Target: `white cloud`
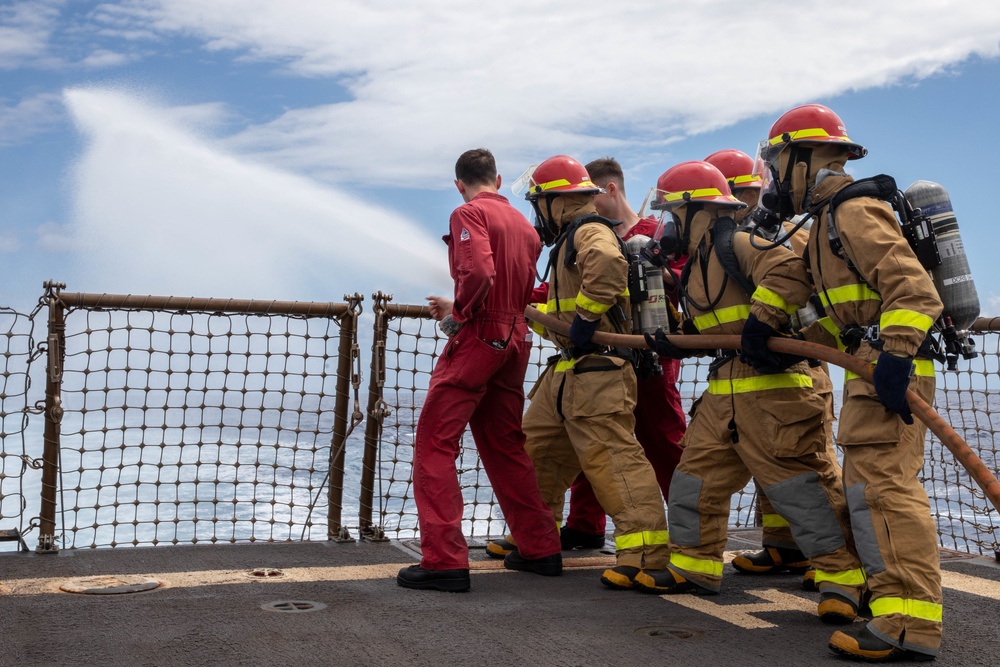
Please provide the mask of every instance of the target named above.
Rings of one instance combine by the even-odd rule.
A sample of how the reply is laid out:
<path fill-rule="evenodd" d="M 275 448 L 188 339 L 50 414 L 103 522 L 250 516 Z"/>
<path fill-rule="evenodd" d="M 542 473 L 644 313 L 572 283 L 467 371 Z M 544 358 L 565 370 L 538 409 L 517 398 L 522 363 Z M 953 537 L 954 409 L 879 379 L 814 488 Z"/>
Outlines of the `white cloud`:
<path fill-rule="evenodd" d="M 26 1 L 7 3 L 0 7 L 0 69 L 7 69 L 16 67 L 28 60 L 44 57 L 48 48 L 49 38 L 55 27 L 59 14 L 59 7 L 64 3 L 54 0 L 24 0 Z"/>
<path fill-rule="evenodd" d="M 288 173 L 248 162 L 217 147 L 179 124 L 175 110 L 157 108 L 124 93 L 102 89 L 71 89 L 64 94 L 68 109 L 89 144 L 75 169 L 74 224 L 80 247 L 80 275 L 73 283 L 89 285 L 88 290 L 160 294 L 340 301 L 346 292 L 381 289 L 411 300 L 451 286 L 444 244 L 396 212 L 373 206 L 345 193 Z"/>
<path fill-rule="evenodd" d="M 992 58 L 1000 52 L 1000 5 L 984 3 L 841 2 L 833 12 L 826 0 L 784 0 L 764 5 L 725 0 L 710 3 L 646 0 L 611 7 L 597 0 L 581 0 L 569 6 L 516 0 L 499 5 L 430 0 L 411 7 L 391 2 L 327 2 L 323 0 L 213 0 L 135 0 L 102 8 L 102 20 L 123 30 L 192 35 L 212 50 L 236 50 L 241 57 L 276 62 L 297 75 L 334 78 L 351 96 L 347 102 L 290 111 L 265 126 L 251 128 L 231 141 L 235 148 L 260 152 L 281 164 L 328 178 L 427 186 L 449 170 L 455 155 L 473 145 L 487 145 L 511 165 L 524 165 L 554 153 L 641 152 L 649 160 L 678 134 L 704 132 L 759 115 L 777 113 L 797 103 L 930 75 L 976 54 Z"/>
<path fill-rule="evenodd" d="M 62 225 L 52 222 L 48 222 L 39 226 L 36 230 L 38 247 L 45 251 L 55 253 L 65 253 L 73 251 L 76 247 L 75 235 L 70 225 Z"/>
<path fill-rule="evenodd" d="M 11 106 L 7 106 L 0 102 L 0 147 L 17 144 L 31 137 L 44 132 L 63 119 L 63 110 L 60 95 L 44 93 L 23 99 Z"/>
<path fill-rule="evenodd" d="M 4 234 L 0 234 L 0 254 L 7 254 L 16 252 L 20 250 L 20 243 L 17 237 L 13 235 Z"/>
<path fill-rule="evenodd" d="M 125 54 L 105 49 L 96 49 L 79 62 L 82 67 L 94 69 L 107 68 L 120 66 L 128 63 L 134 57 Z"/>

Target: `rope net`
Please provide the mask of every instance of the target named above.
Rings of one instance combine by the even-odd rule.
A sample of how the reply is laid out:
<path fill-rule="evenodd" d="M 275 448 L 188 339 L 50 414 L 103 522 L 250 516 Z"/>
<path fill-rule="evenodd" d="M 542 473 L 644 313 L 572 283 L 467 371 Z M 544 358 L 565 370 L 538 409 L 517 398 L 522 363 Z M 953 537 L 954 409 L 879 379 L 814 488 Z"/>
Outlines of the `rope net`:
<path fill-rule="evenodd" d="M 416 507 L 413 500 L 411 465 L 416 426 L 434 362 L 448 341 L 427 317 L 398 317 L 389 319 L 385 344 L 386 379 L 383 396 L 391 411 L 382 426 L 375 494 L 383 529 L 388 537 L 411 538 L 417 535 Z M 979 358 L 960 362 L 958 373 L 939 371 L 936 408 L 991 469 L 1000 473 L 997 428 L 1000 424 L 1000 330 L 975 334 Z M 969 553 L 992 555 L 1000 549 L 996 532 L 1000 517 L 974 481 L 936 437 L 929 433 L 922 480 L 931 502 L 942 546 Z M 465 431 L 457 464 L 459 481 L 465 503 L 462 531 L 472 540 L 505 534 L 506 527 L 469 432 Z M 686 412 L 705 388 L 710 358 L 684 360 L 678 384 Z M 732 498 L 729 525 L 734 528 L 757 525 L 755 485 L 752 481 Z M 525 380 L 526 394 L 537 378 L 555 348 L 537 336 Z M 837 412 L 840 406 L 840 390 L 835 391 Z M 564 515 L 568 514 L 568 492 Z"/>
<path fill-rule="evenodd" d="M 39 452 L 29 451 L 26 441 L 26 433 L 32 408 L 28 397 L 31 381 L 29 370 L 35 348 L 33 337 L 33 318 L 8 308 L 0 308 L 0 413 L 0 530 L 15 530 L 21 535 L 27 530 L 26 519 L 31 516 L 27 511 L 30 505 L 37 505 L 37 489 L 30 489 L 31 479 L 26 480 L 26 473 L 40 466 L 35 457 Z M 18 541 L 0 541 L 0 552 L 18 549 Z"/>
<path fill-rule="evenodd" d="M 340 327 L 337 319 L 268 314 L 76 309 L 68 312 L 62 387 L 63 406 L 59 504 L 63 548 L 325 539 L 327 534 L 325 485 L 331 454 Z"/>

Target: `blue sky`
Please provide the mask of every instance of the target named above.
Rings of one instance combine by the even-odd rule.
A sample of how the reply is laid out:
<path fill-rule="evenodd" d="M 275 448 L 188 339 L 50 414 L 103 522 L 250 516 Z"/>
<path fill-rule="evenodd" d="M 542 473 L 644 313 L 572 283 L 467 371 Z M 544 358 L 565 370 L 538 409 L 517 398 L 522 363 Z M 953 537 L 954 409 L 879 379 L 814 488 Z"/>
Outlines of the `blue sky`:
<path fill-rule="evenodd" d="M 892 173 L 903 188 L 918 179 L 938 181 L 951 192 L 985 315 L 1000 315 L 1000 268 L 995 260 L 997 116 L 1000 100 L 1000 4 L 941 2 L 840 2 L 833 17 L 826 1 L 680 3 L 662 0 L 621 5 L 584 0 L 569 7 L 517 0 L 497 5 L 428 0 L 412 10 L 398 3 L 303 0 L 133 0 L 115 3 L 47 0 L 6 1 L 0 8 L 0 260 L 4 268 L 0 305 L 31 307 L 47 278 L 65 280 L 73 291 L 340 301 L 345 292 L 386 290 L 405 303 L 450 290 L 441 235 L 459 198 L 452 185 L 454 159 L 467 147 L 491 147 L 507 182 L 551 154 L 568 153 L 583 161 L 611 154 L 625 165 L 629 199 L 637 209 L 657 176 L 673 164 L 732 146 L 750 153 L 778 115 L 796 104 L 821 101 L 840 113 L 852 138 L 868 147 L 869 157 L 850 166 L 857 176 Z"/>

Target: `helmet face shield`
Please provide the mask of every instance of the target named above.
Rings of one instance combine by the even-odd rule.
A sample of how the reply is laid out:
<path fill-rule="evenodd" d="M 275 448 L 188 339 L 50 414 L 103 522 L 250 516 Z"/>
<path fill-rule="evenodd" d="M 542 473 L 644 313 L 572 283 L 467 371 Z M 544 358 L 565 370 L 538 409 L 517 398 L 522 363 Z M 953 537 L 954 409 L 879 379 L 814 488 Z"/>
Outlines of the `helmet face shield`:
<path fill-rule="evenodd" d="M 758 144 L 757 150 L 754 161 L 753 175 L 763 177 L 769 166 L 776 161 L 777 156 L 787 144 L 779 136 L 777 141 L 774 145 L 767 139 L 761 140 Z"/>
<path fill-rule="evenodd" d="M 666 204 L 663 199 L 664 192 L 654 187 L 648 191 L 639 214 L 641 218 L 652 217 L 655 219 L 660 220 L 667 209 Z"/>
<path fill-rule="evenodd" d="M 512 194 L 516 197 L 520 197 L 527 192 L 531 184 L 532 175 L 539 165 L 537 164 L 533 164 L 526 169 L 511 185 L 510 187 Z"/>

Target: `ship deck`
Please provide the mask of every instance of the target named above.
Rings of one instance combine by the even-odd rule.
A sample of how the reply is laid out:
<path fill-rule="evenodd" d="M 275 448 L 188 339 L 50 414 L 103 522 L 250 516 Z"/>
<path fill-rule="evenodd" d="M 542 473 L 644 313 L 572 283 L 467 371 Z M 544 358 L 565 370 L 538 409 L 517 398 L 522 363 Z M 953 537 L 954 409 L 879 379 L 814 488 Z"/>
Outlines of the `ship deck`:
<path fill-rule="evenodd" d="M 737 574 L 727 563 L 722 596 L 658 596 L 606 589 L 598 581 L 600 568 L 614 563 L 610 551 L 576 551 L 565 554 L 565 574 L 551 578 L 504 570 L 500 562 L 486 557 L 483 543 L 472 544 L 473 591 L 461 594 L 406 590 L 395 585 L 396 570 L 419 560 L 418 545 L 408 541 L 344 543 L 322 542 L 157 547 L 64 551 L 56 555 L 12 553 L 0 554 L 0 664 L 7 665 L 387 665 L 458 665 L 463 664 L 573 666 L 634 664 L 776 666 L 842 664 L 825 646 L 833 627 L 823 625 L 815 615 L 816 594 L 801 591 L 798 575 L 755 577 Z M 992 559 L 943 550 L 945 638 L 937 665 L 994 665 L 1000 653 L 997 613 L 1000 596 L 1000 564 Z M 728 549 L 737 552 L 759 546 L 759 528 L 731 531 Z M 153 590 L 114 594 L 103 592 L 145 580 L 161 584 Z M 102 591 L 98 594 L 65 592 L 63 588 Z"/>

